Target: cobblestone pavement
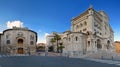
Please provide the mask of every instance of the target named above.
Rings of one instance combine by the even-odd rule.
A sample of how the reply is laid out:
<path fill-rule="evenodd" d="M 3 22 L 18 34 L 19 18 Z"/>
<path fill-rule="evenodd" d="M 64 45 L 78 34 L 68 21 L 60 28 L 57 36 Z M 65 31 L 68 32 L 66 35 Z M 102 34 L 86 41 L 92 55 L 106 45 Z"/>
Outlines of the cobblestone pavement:
<path fill-rule="evenodd" d="M 0 59 L 0 67 L 119 67 L 118 65 L 112 64 L 101 63 L 101 61 L 99 62 L 98 63 L 96 59 L 92 60 L 94 59 L 84 59 L 76 58 L 72 58 L 57 56 L 1 56 Z M 115 62 L 110 62 L 113 63 Z"/>

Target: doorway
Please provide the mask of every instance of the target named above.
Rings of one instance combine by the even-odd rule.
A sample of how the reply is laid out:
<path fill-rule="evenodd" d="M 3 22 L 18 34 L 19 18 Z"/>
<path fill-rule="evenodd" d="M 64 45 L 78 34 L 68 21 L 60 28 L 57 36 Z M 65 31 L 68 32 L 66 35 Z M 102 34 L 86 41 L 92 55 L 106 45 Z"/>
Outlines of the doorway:
<path fill-rule="evenodd" d="M 18 48 L 18 51 L 17 49 L 18 54 L 23 54 L 23 48 Z"/>
<path fill-rule="evenodd" d="M 100 39 L 97 39 L 97 48 L 99 49 L 103 48 L 102 47 Z"/>

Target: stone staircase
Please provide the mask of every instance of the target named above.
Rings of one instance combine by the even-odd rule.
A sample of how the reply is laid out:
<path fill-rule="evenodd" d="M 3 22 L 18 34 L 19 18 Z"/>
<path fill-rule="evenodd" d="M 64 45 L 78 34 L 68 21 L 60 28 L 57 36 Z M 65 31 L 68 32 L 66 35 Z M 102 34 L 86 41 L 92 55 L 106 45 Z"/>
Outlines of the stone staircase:
<path fill-rule="evenodd" d="M 115 60 L 120 60 L 120 54 L 114 53 L 116 52 L 103 51 L 99 51 L 95 52 L 89 52 L 85 54 L 78 52 L 80 53 L 73 52 L 75 53 L 69 54 L 71 53 L 67 54 L 69 53 L 63 53 L 62 56 L 66 56 L 67 57 L 68 56 L 74 58 L 85 58 L 98 59 L 102 59 Z"/>
<path fill-rule="evenodd" d="M 101 51 L 99 52 L 98 52 L 87 54 L 83 57 L 85 58 L 89 58 L 100 59 L 111 59 L 114 60 L 112 59 L 116 60 L 120 60 L 120 54 L 119 54 L 112 52 Z"/>
<path fill-rule="evenodd" d="M 48 52 L 48 56 L 60 56 L 60 53 Z"/>

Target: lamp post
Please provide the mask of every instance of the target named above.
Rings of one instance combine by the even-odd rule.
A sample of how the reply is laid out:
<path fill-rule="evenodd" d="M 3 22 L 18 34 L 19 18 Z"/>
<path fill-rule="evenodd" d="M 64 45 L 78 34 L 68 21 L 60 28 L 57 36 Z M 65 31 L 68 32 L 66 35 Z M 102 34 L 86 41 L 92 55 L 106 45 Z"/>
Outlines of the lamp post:
<path fill-rule="evenodd" d="M 45 49 L 45 56 L 49 55 L 48 54 L 48 46 L 46 46 Z"/>

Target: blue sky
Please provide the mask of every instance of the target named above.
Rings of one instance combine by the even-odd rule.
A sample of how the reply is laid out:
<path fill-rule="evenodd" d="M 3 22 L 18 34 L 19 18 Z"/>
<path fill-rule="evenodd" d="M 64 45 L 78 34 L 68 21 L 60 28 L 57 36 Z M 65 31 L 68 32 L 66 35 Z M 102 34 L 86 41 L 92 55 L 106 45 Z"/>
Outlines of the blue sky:
<path fill-rule="evenodd" d="M 107 13 L 110 19 L 110 23 L 114 31 L 115 39 L 116 40 L 120 40 L 120 35 L 119 37 L 120 31 L 120 17 L 119 19 L 120 13 L 120 7 L 119 9 L 120 4 L 119 0 L 0 0 L 0 31 L 1 31 L 6 28 L 6 23 L 9 21 L 13 21 L 17 20 L 22 21 L 24 26 L 27 27 L 32 30 L 36 31 L 38 34 L 39 42 L 45 42 L 45 34 L 49 34 L 54 31 L 60 32 L 64 32 L 65 30 L 69 30 L 71 25 L 71 18 L 77 16 L 86 10 L 89 6 L 91 3 L 93 6 L 93 7 L 96 11 L 103 10 Z"/>

